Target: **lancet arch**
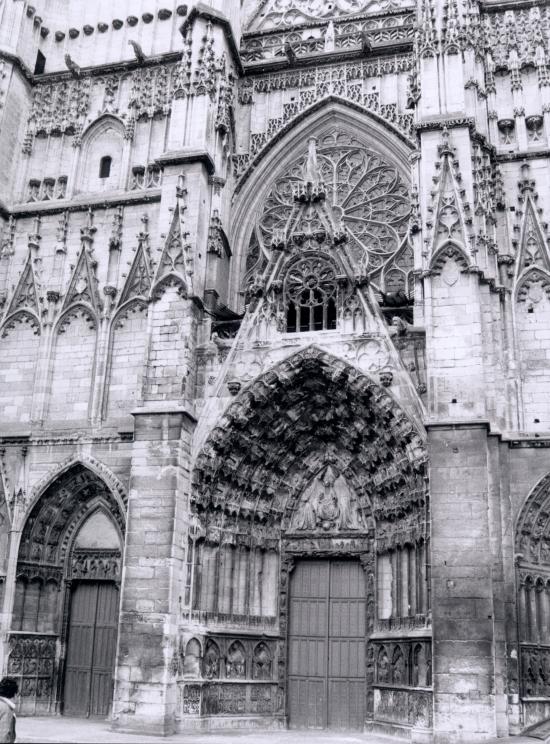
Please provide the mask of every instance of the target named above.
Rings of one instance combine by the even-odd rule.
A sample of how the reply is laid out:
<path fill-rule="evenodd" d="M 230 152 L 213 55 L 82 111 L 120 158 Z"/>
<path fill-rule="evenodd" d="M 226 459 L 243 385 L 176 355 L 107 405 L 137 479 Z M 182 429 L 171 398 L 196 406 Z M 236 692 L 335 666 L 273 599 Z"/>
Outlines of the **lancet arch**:
<path fill-rule="evenodd" d="M 124 143 L 124 125 L 119 118 L 111 114 L 105 114 L 92 123 L 82 135 L 81 154 L 79 160 L 77 180 L 75 186 L 75 192 L 93 192 L 120 188 L 126 175 L 122 170 L 122 166 Z"/>
<path fill-rule="evenodd" d="M 196 461 L 192 499 L 199 513 L 211 507 L 227 516 L 227 520 L 245 518 L 270 526 L 290 521 L 300 492 L 324 465 L 338 460 L 342 472 L 364 500 L 364 509 L 373 506 L 375 519 L 384 520 L 386 514 L 404 515 L 411 504 L 422 503 L 424 491 L 423 470 L 426 454 L 420 432 L 388 393 L 355 368 L 313 345 L 288 358 L 246 387 L 215 427 Z M 395 499 L 394 488 L 398 484 L 404 500 Z M 375 482 L 371 477 L 374 470 L 378 473 Z"/>
<path fill-rule="evenodd" d="M 516 573 L 518 600 L 518 636 L 520 643 L 521 692 L 524 697 L 550 698 L 550 684 L 545 673 L 550 655 L 550 644 L 548 638 L 548 629 L 550 625 L 550 474 L 546 474 L 532 489 L 518 516 L 515 535 Z"/>
<path fill-rule="evenodd" d="M 383 283 L 392 258 L 409 258 L 409 253 L 400 250 L 406 242 L 410 206 L 408 157 L 412 148 L 405 141 L 388 133 L 388 128 L 368 113 L 358 110 L 339 100 L 333 98 L 314 108 L 274 143 L 272 149 L 263 155 L 261 168 L 243 186 L 236 198 L 230 241 L 235 250 L 231 276 L 231 288 L 234 293 L 243 289 L 243 277 L 264 272 L 266 276 L 283 262 L 284 254 L 291 252 L 291 245 L 313 239 L 312 249 L 322 250 L 325 243 L 338 245 L 338 253 L 344 253 L 350 270 L 369 274 L 375 285 Z M 311 140 L 317 143 L 312 173 Z M 313 184 L 313 194 L 307 194 L 307 181 Z M 274 174 L 270 180 L 265 179 L 265 172 Z M 250 220 L 250 214 L 258 215 L 255 222 Z"/>
<path fill-rule="evenodd" d="M 19 678 L 22 692 L 21 710 L 51 712 L 63 702 L 66 713 L 85 714 L 90 705 L 101 711 L 109 709 L 111 693 L 111 676 L 107 674 L 107 682 L 100 681 L 104 672 L 101 666 L 114 661 L 118 616 L 118 585 L 120 581 L 126 515 L 118 496 L 100 476 L 80 462 L 65 463 L 57 478 L 48 480 L 32 502 L 23 525 L 18 551 L 15 594 L 12 618 L 8 672 Z M 105 640 L 101 652 L 103 660 L 94 673 L 95 647 L 83 628 L 94 628 L 98 618 L 90 608 L 90 602 L 102 605 Z M 67 644 L 67 664 L 55 653 L 56 644 Z M 87 656 L 88 671 L 84 678 L 79 665 L 80 655 Z M 90 685 L 90 695 L 84 694 L 78 679 Z M 33 666 L 22 663 L 22 659 L 29 656 L 34 659 Z M 74 619 L 78 627 L 71 630 Z"/>
<path fill-rule="evenodd" d="M 191 504 L 198 527 L 197 534 L 193 608 L 207 623 L 240 623 L 263 631 L 264 646 L 244 644 L 235 662 L 235 645 L 226 647 L 229 667 L 220 666 L 220 679 L 231 678 L 237 668 L 243 679 L 259 674 L 278 683 L 277 701 L 288 699 L 287 715 L 299 715 L 292 706 L 300 681 L 295 663 L 287 667 L 287 652 L 293 660 L 302 641 L 290 619 L 297 603 L 308 603 L 314 591 L 324 592 L 328 585 L 346 587 L 342 603 L 352 602 L 369 633 L 404 623 L 426 627 L 428 604 L 426 564 L 429 540 L 425 441 L 422 430 L 404 412 L 389 393 L 356 368 L 314 345 L 291 355 L 244 387 L 211 431 L 196 460 L 192 480 Z M 379 658 L 376 640 L 366 642 L 363 630 L 355 643 L 357 654 L 357 678 L 345 681 L 362 702 L 354 714 L 365 717 L 364 704 L 377 717 L 372 689 L 376 684 L 375 668 Z M 395 660 L 397 684 L 403 684 L 402 660 L 412 652 L 406 642 Z M 286 639 L 290 628 L 287 640 L 275 647 L 269 637 L 274 631 Z M 422 640 L 425 656 L 430 642 Z M 295 580 L 292 567 L 299 566 Z M 208 673 L 218 666 L 211 662 Z"/>

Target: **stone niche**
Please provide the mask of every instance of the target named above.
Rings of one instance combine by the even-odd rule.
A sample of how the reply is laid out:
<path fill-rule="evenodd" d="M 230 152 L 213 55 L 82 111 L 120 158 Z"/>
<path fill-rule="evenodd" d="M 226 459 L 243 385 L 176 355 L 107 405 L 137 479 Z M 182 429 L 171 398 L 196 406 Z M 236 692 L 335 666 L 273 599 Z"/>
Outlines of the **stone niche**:
<path fill-rule="evenodd" d="M 205 729 L 221 727 L 258 728 L 284 727 L 284 700 L 276 678 L 279 640 L 220 635 L 202 638 L 203 646 L 194 638 L 187 642 L 184 650 L 180 651 L 178 667 L 179 711 L 179 729 Z"/>

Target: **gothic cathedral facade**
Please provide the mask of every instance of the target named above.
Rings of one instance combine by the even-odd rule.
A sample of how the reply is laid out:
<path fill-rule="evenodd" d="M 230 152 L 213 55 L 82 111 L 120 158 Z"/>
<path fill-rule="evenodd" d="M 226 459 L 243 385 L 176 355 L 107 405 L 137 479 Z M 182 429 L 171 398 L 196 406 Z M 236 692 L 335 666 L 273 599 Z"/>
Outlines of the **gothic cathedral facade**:
<path fill-rule="evenodd" d="M 0 670 L 20 680 L 22 715 L 107 716 L 115 729 L 166 734 L 220 728 L 342 729 L 383 732 L 426 744 L 473 744 L 513 733 L 550 717 L 550 8 L 541 0 L 215 0 L 184 5 L 174 0 L 0 0 Z"/>

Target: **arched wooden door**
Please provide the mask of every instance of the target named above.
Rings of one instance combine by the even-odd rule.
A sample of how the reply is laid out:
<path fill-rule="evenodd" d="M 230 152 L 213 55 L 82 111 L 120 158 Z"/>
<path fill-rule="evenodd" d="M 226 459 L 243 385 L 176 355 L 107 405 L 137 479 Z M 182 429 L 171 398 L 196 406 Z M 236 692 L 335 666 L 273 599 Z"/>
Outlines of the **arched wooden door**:
<path fill-rule="evenodd" d="M 71 716 L 88 716 L 106 717 L 109 713 L 112 697 L 118 623 L 119 591 L 115 581 L 80 581 L 75 584 L 71 594 L 65 675 L 64 714 Z"/>
<path fill-rule="evenodd" d="M 67 605 L 66 648 L 63 701 L 63 711 L 66 716 L 105 717 L 109 714 L 112 700 L 119 613 L 119 583 L 121 571 L 121 550 L 120 537 L 109 515 L 103 510 L 98 510 L 84 522 L 76 536 L 67 569 L 70 579 L 70 592 Z"/>

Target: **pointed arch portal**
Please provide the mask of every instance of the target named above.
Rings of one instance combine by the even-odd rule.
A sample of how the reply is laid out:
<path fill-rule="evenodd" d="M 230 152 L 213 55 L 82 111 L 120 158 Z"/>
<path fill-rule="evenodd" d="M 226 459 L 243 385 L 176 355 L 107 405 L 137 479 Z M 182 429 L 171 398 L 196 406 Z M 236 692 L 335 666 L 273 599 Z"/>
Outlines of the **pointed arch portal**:
<path fill-rule="evenodd" d="M 211 629 L 206 643 L 205 668 L 211 681 L 204 702 L 206 713 L 222 713 L 225 679 L 254 680 L 250 634 L 254 628 L 260 635 L 273 662 L 272 687 L 264 687 L 266 713 L 288 718 L 290 727 L 362 729 L 366 719 L 385 717 L 394 685 L 400 686 L 415 725 L 431 714 L 430 679 L 414 667 L 415 659 L 432 658 L 427 622 L 428 598 L 425 564 L 428 537 L 426 455 L 422 434 L 386 391 L 350 365 L 314 346 L 294 354 L 244 388 L 213 430 L 195 462 L 192 501 L 197 526 L 192 548 L 196 558 L 192 585 L 194 610 Z M 376 668 L 378 637 L 396 626 L 415 628 L 415 641 L 402 633 L 400 639 L 387 644 L 393 658 L 402 660 L 394 681 L 385 681 Z M 218 626 L 237 622 L 248 630 L 240 663 L 229 661 L 227 639 L 216 632 Z M 422 680 L 413 691 L 411 679 Z M 316 649 L 314 660 L 307 649 Z"/>
<path fill-rule="evenodd" d="M 32 507 L 24 525 L 19 546 L 15 592 L 9 648 L 8 673 L 19 679 L 21 692 L 21 712 L 31 714 L 62 712 L 72 715 L 90 715 L 107 716 L 111 703 L 118 620 L 119 591 L 125 518 L 118 498 L 101 478 L 78 461 L 70 466 L 48 485 Z"/>

